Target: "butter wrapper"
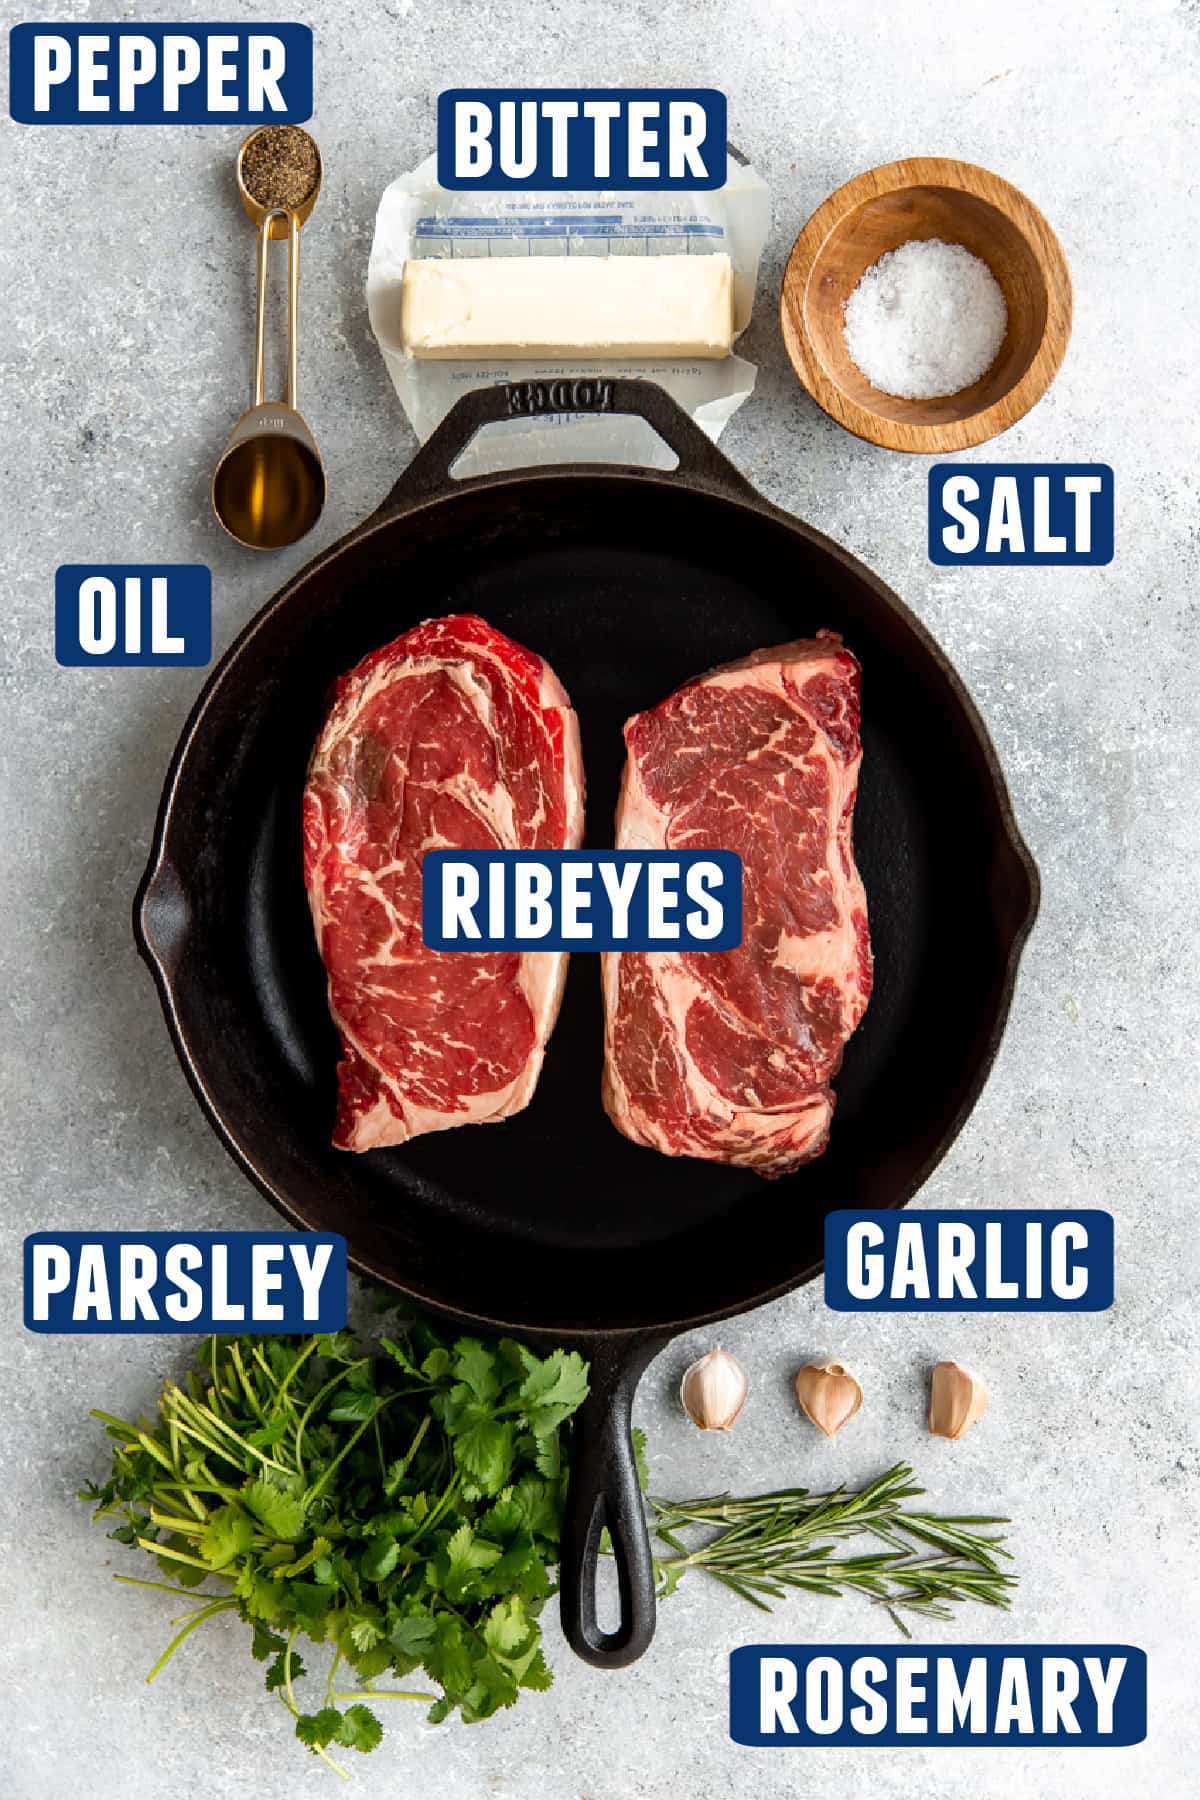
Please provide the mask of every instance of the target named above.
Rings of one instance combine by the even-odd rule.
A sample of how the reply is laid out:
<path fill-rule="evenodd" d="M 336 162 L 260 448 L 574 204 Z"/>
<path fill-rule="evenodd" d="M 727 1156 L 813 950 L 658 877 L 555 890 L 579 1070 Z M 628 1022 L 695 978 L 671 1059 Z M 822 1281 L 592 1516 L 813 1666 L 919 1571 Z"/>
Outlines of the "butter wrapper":
<path fill-rule="evenodd" d="M 770 227 L 770 203 L 765 183 L 731 147 L 728 180 L 720 190 L 694 193 L 457 193 L 438 185 L 435 156 L 388 185 L 379 204 L 367 278 L 367 299 L 371 325 L 405 413 L 420 442 L 426 440 L 460 396 L 470 389 L 515 381 L 627 376 L 654 380 L 667 390 L 714 441 L 755 385 L 756 367 L 736 354 L 720 360 L 609 360 L 573 363 L 530 361 L 418 361 L 404 351 L 400 326 L 403 265 L 409 259 L 437 257 L 633 256 L 727 252 L 732 263 L 735 336 L 743 333 L 751 318 L 759 263 Z M 623 416 L 567 414 L 508 422 L 480 433 L 455 464 L 457 476 L 560 461 L 615 462 L 671 467 L 675 459 L 644 421 Z"/>

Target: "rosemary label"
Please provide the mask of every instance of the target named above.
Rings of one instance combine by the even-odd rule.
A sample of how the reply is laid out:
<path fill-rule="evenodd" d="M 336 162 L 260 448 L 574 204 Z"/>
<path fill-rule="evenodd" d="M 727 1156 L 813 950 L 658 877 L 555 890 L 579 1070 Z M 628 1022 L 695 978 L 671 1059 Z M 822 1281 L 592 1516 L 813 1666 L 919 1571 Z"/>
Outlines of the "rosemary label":
<path fill-rule="evenodd" d="M 1146 1737 L 1146 1655 L 1129 1645 L 1005 1646 L 911 1646 L 749 1646 L 733 1651 L 730 1661 L 730 1734 L 736 1742 L 751 1746 L 1071 1746 L 1130 1746 Z"/>

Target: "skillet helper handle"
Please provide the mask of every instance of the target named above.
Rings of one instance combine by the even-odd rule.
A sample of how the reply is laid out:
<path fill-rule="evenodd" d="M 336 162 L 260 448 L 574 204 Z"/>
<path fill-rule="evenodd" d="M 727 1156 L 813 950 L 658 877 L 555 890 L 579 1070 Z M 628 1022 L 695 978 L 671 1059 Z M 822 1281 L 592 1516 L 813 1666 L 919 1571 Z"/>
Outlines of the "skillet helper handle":
<path fill-rule="evenodd" d="M 598 1345 L 590 1355 L 590 1390 L 572 1429 L 570 1475 L 560 1554 L 560 1607 L 563 1632 L 575 1653 L 592 1665 L 603 1670 L 624 1667 L 641 1657 L 653 1638 L 656 1610 L 653 1561 L 631 1437 L 631 1406 L 639 1378 L 666 1339 L 636 1339 Z M 600 1536 L 607 1527 L 616 1571 L 620 1610 L 619 1622 L 612 1631 L 602 1630 L 597 1619 L 596 1580 L 601 1561 Z"/>
<path fill-rule="evenodd" d="M 662 387 L 652 381 L 622 377 L 588 376 L 499 384 L 470 391 L 457 401 L 415 456 L 379 509 L 378 520 L 449 492 L 509 476 L 478 476 L 456 481 L 449 475 L 452 466 L 483 426 L 508 420 L 568 414 L 632 415 L 646 422 L 679 458 L 678 468 L 667 476 L 726 494 L 753 495 L 751 487 L 690 416 Z M 588 464 L 594 473 L 607 465 Z M 652 471 L 660 479 L 663 470 Z"/>

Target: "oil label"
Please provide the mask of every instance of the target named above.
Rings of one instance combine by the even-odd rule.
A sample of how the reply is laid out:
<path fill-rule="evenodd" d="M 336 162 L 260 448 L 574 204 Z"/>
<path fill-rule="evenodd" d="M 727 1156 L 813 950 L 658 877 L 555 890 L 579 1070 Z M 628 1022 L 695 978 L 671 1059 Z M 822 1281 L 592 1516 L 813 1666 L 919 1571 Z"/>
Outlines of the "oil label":
<path fill-rule="evenodd" d="M 211 658 L 212 579 L 210 570 L 204 565 L 177 564 L 171 565 L 61 565 L 55 576 L 55 657 L 60 666 L 206 666 Z"/>

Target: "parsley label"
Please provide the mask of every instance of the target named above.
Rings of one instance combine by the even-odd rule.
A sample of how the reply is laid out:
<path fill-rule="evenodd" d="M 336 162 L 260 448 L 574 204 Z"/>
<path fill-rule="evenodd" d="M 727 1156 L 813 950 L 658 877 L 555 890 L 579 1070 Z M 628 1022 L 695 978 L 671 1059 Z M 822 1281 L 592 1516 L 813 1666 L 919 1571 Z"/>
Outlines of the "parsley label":
<path fill-rule="evenodd" d="M 346 1322 L 347 1258 L 345 1239 L 337 1234 L 256 1233 L 252 1232 L 200 1233 L 44 1232 L 24 1239 L 24 1322 L 27 1329 L 43 1333 L 136 1334 L 226 1332 L 251 1328 L 262 1333 L 339 1330 Z"/>

